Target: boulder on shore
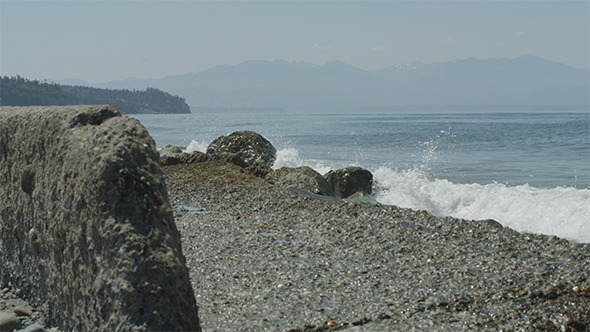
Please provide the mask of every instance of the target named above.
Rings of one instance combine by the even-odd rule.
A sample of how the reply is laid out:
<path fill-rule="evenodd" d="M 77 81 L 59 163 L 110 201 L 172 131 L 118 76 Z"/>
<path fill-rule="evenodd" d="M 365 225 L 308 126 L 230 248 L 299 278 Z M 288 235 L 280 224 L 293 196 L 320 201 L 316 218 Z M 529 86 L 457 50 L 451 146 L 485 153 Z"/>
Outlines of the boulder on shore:
<path fill-rule="evenodd" d="M 182 153 L 182 149 L 180 147 L 169 144 L 165 146 L 165 147 L 161 149 L 160 154 L 161 156 L 178 154 Z"/>
<path fill-rule="evenodd" d="M 145 128 L 135 119 L 123 116 L 111 106 L 78 106 L 53 107 L 0 107 L 0 287 L 11 284 L 20 290 L 20 294 L 38 307 L 46 323 L 62 330 L 89 331 L 200 330 L 196 304 L 180 242 L 180 236 L 173 218 L 155 144 Z"/>
<path fill-rule="evenodd" d="M 271 172 L 264 178 L 268 181 L 275 184 L 285 186 L 294 186 L 306 190 L 315 194 L 318 194 L 326 196 L 334 196 L 334 192 L 324 177 L 318 172 L 307 166 L 303 166 L 295 168 L 282 167 Z"/>
<path fill-rule="evenodd" d="M 348 167 L 343 169 L 333 170 L 325 174 L 324 177 L 334 192 L 335 197 L 340 198 L 346 198 L 358 192 L 364 193 L 368 195 L 372 194 L 373 177 L 372 173 L 364 168 L 356 167 Z"/>
<path fill-rule="evenodd" d="M 212 160 L 212 158 L 204 153 L 198 151 L 194 151 L 196 152 L 188 153 L 164 154 L 160 153 L 161 157 L 160 161 L 162 166 L 167 166 L 181 164 L 188 164 L 195 163 L 204 162 Z"/>
<path fill-rule="evenodd" d="M 23 327 L 22 326 L 21 322 L 18 317 L 10 313 L 6 312 L 0 312 L 0 331 L 8 331 L 19 330 Z"/>
<path fill-rule="evenodd" d="M 276 150 L 272 144 L 260 134 L 250 131 L 238 131 L 226 136 L 219 137 L 211 142 L 207 149 L 207 154 L 218 160 L 230 162 L 244 168 L 258 164 L 271 168 L 276 158 Z"/>

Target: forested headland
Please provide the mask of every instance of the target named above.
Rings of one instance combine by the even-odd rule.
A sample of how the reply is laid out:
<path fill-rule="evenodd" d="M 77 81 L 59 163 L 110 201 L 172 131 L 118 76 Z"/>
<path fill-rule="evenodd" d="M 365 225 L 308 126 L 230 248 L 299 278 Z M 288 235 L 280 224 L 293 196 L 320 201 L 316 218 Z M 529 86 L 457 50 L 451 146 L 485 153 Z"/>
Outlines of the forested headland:
<path fill-rule="evenodd" d="M 43 106 L 58 105 L 91 104 L 108 104 L 114 106 L 123 114 L 158 113 L 190 113 L 190 109 L 184 98 L 171 95 L 163 91 L 151 87 L 145 90 L 107 89 L 79 86 L 60 85 L 55 83 L 40 82 L 36 80 L 31 80 L 18 76 L 10 77 L 2 75 L 0 86 L 0 106 L 28 106 L 39 105 Z"/>

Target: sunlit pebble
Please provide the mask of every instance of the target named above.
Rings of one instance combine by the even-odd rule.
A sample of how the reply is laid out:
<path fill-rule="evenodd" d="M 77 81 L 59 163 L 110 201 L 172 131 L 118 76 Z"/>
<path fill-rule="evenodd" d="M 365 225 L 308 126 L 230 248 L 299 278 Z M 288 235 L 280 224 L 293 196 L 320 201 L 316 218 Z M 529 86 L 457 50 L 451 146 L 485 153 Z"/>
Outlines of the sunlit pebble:
<path fill-rule="evenodd" d="M 550 317 L 555 306 L 528 305 L 526 312 L 512 306 L 510 289 L 533 287 L 545 290 L 553 286 L 542 274 L 548 272 L 542 253 L 560 252 L 562 257 L 554 257 L 562 263 L 551 279 L 572 285 L 590 265 L 574 257 L 587 257 L 583 247 L 534 235 L 526 237 L 506 228 L 491 228 L 483 224 L 449 218 L 436 219 L 425 213 L 382 206 L 355 204 L 356 218 L 350 215 L 351 203 L 321 203 L 291 195 L 278 189 L 261 190 L 250 182 L 229 188 L 214 187 L 207 178 L 191 189 L 175 188 L 170 195 L 181 202 L 218 213 L 186 215 L 178 226 L 183 238 L 183 247 L 199 306 L 199 315 L 205 330 L 251 330 L 296 328 L 324 321 L 324 329 L 331 320 L 351 324 L 347 317 L 356 317 L 360 309 L 368 319 L 376 319 L 382 315 L 392 315 L 392 319 L 382 319 L 383 324 L 399 323 L 399 330 L 428 329 L 424 316 L 425 300 L 432 296 L 434 304 L 447 303 L 446 307 L 433 306 L 438 315 L 429 322 L 447 330 L 458 330 L 467 326 L 479 326 L 483 329 L 527 330 L 532 328 L 533 317 Z M 452 310 L 466 291 L 475 303 L 460 313 Z M 244 305 L 244 298 L 255 298 L 259 296 L 270 304 L 266 307 Z M 436 237 L 424 229 L 400 226 L 401 221 L 440 230 Z M 318 311 L 311 302 L 315 301 L 323 293 L 329 310 Z M 585 283 L 570 288 L 576 294 L 585 291 Z M 340 280 L 336 282 L 314 283 L 316 274 L 322 274 L 321 280 Z M 485 326 L 488 317 L 492 317 L 496 326 Z M 375 289 L 375 280 L 388 286 Z M 314 248 L 301 245 L 298 241 L 315 244 Z M 260 233 L 275 233 L 274 237 L 263 237 Z M 266 325 L 261 327 L 259 316 L 264 316 Z M 513 298 L 523 302 L 531 299 L 520 300 L 522 291 Z M 444 266 L 433 266 L 433 262 L 443 262 Z M 487 313 L 478 312 L 480 307 L 486 307 Z M 551 301 L 562 303 L 564 296 Z M 260 218 L 242 218 L 250 214 Z M 294 301 L 285 300 L 295 296 L 300 296 Z M 230 278 L 238 272 L 240 279 Z M 387 305 L 376 306 L 371 303 L 383 303 Z"/>

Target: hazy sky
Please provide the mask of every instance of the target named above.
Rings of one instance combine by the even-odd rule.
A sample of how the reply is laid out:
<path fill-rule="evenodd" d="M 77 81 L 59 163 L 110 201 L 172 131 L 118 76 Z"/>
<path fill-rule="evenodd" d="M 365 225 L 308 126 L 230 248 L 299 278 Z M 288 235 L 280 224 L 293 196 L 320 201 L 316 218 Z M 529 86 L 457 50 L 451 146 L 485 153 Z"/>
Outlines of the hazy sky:
<path fill-rule="evenodd" d="M 49 79 L 78 78 L 94 83 L 134 77 L 158 77 L 202 71 L 219 64 L 236 64 L 246 60 L 272 60 L 303 61 L 320 64 L 333 60 L 341 60 L 366 70 L 377 70 L 399 63 L 444 61 L 462 58 L 510 58 L 526 55 L 533 55 L 579 68 L 589 68 L 590 5 L 588 1 L 324 1 L 76 1 L 19 1 L 0 0 L 1 36 L 0 74 L 5 75 L 18 75 L 33 79 Z"/>

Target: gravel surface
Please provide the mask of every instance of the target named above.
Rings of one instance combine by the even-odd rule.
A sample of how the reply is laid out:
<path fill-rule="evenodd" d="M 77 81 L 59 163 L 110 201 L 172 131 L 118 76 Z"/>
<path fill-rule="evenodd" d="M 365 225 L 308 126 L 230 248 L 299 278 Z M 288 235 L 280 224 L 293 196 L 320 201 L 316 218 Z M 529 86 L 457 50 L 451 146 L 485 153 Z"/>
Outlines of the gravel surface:
<path fill-rule="evenodd" d="M 164 166 L 167 184 L 197 300 L 201 325 L 205 331 L 336 331 L 440 331 L 485 330 L 590 331 L 590 244 L 578 244 L 555 237 L 519 233 L 492 221 L 474 221 L 435 217 L 426 212 L 332 199 L 322 199 L 273 185 L 234 166 L 215 162 Z M 42 313 L 19 297 L 19 290 L 4 284 L 0 292 L 0 311 L 14 313 L 16 307 L 24 308 L 30 315 L 19 316 L 23 327 L 44 326 Z"/>
<path fill-rule="evenodd" d="M 40 332 L 44 331 L 51 332 L 58 332 L 58 328 L 46 328 L 43 319 L 43 313 L 38 311 L 34 303 L 30 303 L 25 300 L 23 300 L 24 294 L 21 293 L 20 289 L 16 288 L 9 284 L 0 288 L 0 315 L 8 315 L 0 317 L 0 331 L 4 331 L 4 326 L 5 318 L 10 316 L 15 317 L 20 321 L 21 329 L 25 331 L 31 331 Z"/>
<path fill-rule="evenodd" d="M 519 233 L 492 221 L 471 221 L 452 218 L 437 218 L 424 211 L 416 211 L 389 206 L 312 198 L 274 185 L 230 165 L 213 162 L 165 167 L 166 180 L 199 308 L 201 325 L 205 331 L 328 331 L 345 329 L 350 331 L 463 330 L 542 330 L 581 331 L 590 329 L 590 245 L 573 243 L 556 237 Z"/>

